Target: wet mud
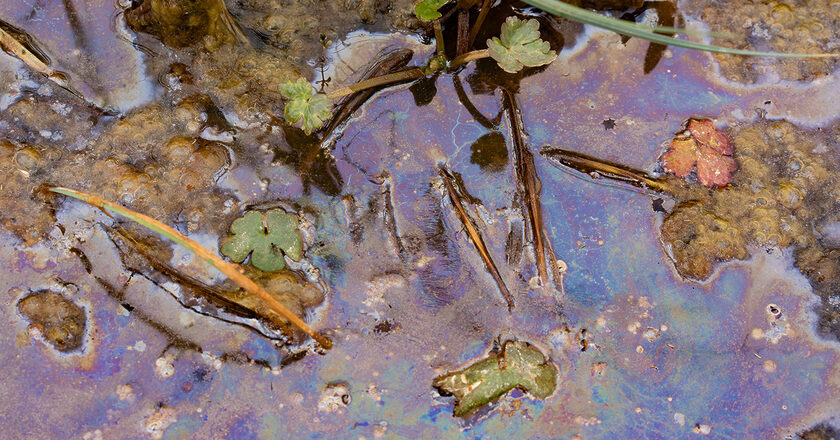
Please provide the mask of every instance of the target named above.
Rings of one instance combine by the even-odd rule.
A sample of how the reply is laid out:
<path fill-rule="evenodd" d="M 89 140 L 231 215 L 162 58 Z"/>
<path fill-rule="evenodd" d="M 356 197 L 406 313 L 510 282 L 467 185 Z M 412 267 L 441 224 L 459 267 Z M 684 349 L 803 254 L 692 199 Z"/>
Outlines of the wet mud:
<path fill-rule="evenodd" d="M 8 55 L 0 54 L 0 262 L 0 292 L 8 292 L 0 333 L 7 396 L 0 419 L 16 437 L 69 438 L 295 438 L 307 436 L 425 438 L 601 438 L 823 438 L 834 434 L 840 388 L 837 202 L 837 80 L 832 65 L 755 59 L 744 65 L 688 50 L 666 47 L 651 64 L 649 43 L 547 17 L 539 20 L 559 58 L 550 65 L 510 75 L 483 61 L 378 91 L 329 131 L 309 135 L 285 122 L 279 84 L 301 75 L 329 92 L 397 47 L 413 51 L 406 68 L 421 66 L 436 49 L 412 15 L 412 2 L 182 2 L 180 6 L 200 9 L 189 24 L 156 1 L 131 2 L 123 12 L 111 2 L 73 1 L 81 28 L 103 21 L 116 25 L 79 41 L 71 27 L 52 29 L 38 17 L 66 21 L 60 9 L 0 6 L 0 18 L 31 34 L 84 99 L 65 90 Z M 163 221 L 217 253 L 233 222 L 247 212 L 281 209 L 299 220 L 301 259 L 286 258 L 281 272 L 262 273 L 244 261 L 243 270 L 335 344 L 323 352 L 199 259 L 160 237 L 89 206 L 43 192 L 47 184 L 87 191 Z M 624 183 L 583 176 L 539 153 L 551 145 L 660 176 L 659 158 L 688 118 L 712 118 L 732 140 L 738 168 L 725 188 L 702 188 L 695 176 L 669 178 L 673 192 L 653 195 Z M 500 357 L 492 347 L 528 346 L 540 367 L 557 375 L 535 395 L 528 386 L 504 384 L 466 418 L 454 416 L 456 402 L 435 390 L 436 379 Z M 800 21 L 820 20 L 822 12 L 792 5 L 795 19 L 781 22 L 769 42 L 747 40 L 754 49 L 795 50 L 776 41 Z M 728 15 L 711 12 L 725 3 L 709 3 L 709 9 L 676 8 L 685 19 L 731 28 L 749 6 Z M 507 14 L 532 14 L 505 2 L 486 28 L 496 30 Z M 806 50 L 832 50 L 835 37 L 815 33 Z M 597 7 L 636 11 L 639 2 L 598 2 Z M 114 53 L 92 61 L 96 45 L 113 45 Z M 456 34 L 457 10 L 444 28 L 445 35 Z M 78 287 L 71 296 L 60 287 L 68 282 Z M 773 70 L 791 83 L 773 83 Z M 98 78 L 119 78 L 123 89 Z M 772 10 L 765 20 L 788 20 Z"/>

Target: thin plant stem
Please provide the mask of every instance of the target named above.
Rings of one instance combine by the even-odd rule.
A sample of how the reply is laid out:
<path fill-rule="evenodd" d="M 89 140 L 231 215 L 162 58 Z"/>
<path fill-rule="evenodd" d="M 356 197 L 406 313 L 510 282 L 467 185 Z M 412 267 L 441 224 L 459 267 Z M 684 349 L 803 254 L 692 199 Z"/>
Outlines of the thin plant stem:
<path fill-rule="evenodd" d="M 327 94 L 327 98 L 335 99 L 360 91 L 367 89 L 395 83 L 400 82 L 418 79 L 425 76 L 420 69 L 415 68 L 380 76 L 361 81 L 350 85 L 341 87 Z"/>
<path fill-rule="evenodd" d="M 441 24 L 440 19 L 436 19 L 438 20 L 434 20 L 433 25 L 435 36 L 437 52 L 437 56 L 445 57 L 445 49 L 442 28 Z"/>
<path fill-rule="evenodd" d="M 492 0 L 483 0 L 480 10 L 479 14 L 470 32 L 469 39 L 469 47 L 472 47 L 474 43 L 478 33 L 486 17 L 489 12 Z"/>
<path fill-rule="evenodd" d="M 514 96 L 509 90 L 502 88 L 503 101 L 508 113 L 516 164 L 515 168 L 519 188 L 524 199 L 525 209 L 533 240 L 536 261 L 540 279 L 543 285 L 547 285 L 548 279 L 546 260 L 545 240 L 540 196 L 541 186 L 537 176 L 534 158 L 524 141 L 524 131 L 519 110 Z"/>
<path fill-rule="evenodd" d="M 329 338 L 322 336 L 262 288 L 242 273 L 242 269 L 237 265 L 225 261 L 207 249 L 170 227 L 152 218 L 107 201 L 96 196 L 61 187 L 50 187 L 49 191 L 75 198 L 106 211 L 110 211 L 127 218 L 168 238 L 178 244 L 184 247 L 216 268 L 246 291 L 258 297 L 273 311 L 283 316 L 293 325 L 297 327 L 310 336 L 325 349 L 331 348 L 332 344 Z"/>
<path fill-rule="evenodd" d="M 451 69 L 455 69 L 468 62 L 480 59 L 489 57 L 490 55 L 488 49 L 483 49 L 481 50 L 472 51 L 464 54 L 455 58 L 450 62 L 449 67 Z"/>
<path fill-rule="evenodd" d="M 678 194 L 678 189 L 665 178 L 652 177 L 645 172 L 618 164 L 564 149 L 548 147 L 539 153 L 561 165 L 578 171 L 591 177 L 599 177 L 621 182 L 640 188 L 673 195 Z"/>

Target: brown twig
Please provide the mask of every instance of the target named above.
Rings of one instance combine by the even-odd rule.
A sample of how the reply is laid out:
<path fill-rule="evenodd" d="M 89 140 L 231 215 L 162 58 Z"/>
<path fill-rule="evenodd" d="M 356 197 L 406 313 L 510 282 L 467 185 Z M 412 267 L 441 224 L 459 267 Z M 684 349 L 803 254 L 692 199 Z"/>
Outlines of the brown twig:
<path fill-rule="evenodd" d="M 469 50 L 470 44 L 468 35 L 469 25 L 469 11 L 465 9 L 460 9 L 458 15 L 457 30 L 457 34 L 456 57 L 465 53 Z"/>
<path fill-rule="evenodd" d="M 509 311 L 514 308 L 514 299 L 504 282 L 494 262 L 491 257 L 480 233 L 470 219 L 467 214 L 460 197 L 454 186 L 450 173 L 443 165 L 439 169 L 440 174 L 458 216 L 466 230 L 467 234 L 477 250 L 507 303 Z"/>
<path fill-rule="evenodd" d="M 380 76 L 361 81 L 350 85 L 339 88 L 327 94 L 330 99 L 334 99 L 364 90 L 405 81 L 415 80 L 425 76 L 420 69 L 414 68 L 411 69 Z"/>
<path fill-rule="evenodd" d="M 537 177 L 535 164 L 533 155 L 525 144 L 523 137 L 524 132 L 519 111 L 514 96 L 509 90 L 502 88 L 504 104 L 508 112 L 516 162 L 516 170 L 517 180 L 525 202 L 528 221 L 534 242 L 537 266 L 540 278 L 543 284 L 548 283 L 548 276 L 546 263 L 541 203 L 539 199 L 540 195 L 541 185 Z"/>

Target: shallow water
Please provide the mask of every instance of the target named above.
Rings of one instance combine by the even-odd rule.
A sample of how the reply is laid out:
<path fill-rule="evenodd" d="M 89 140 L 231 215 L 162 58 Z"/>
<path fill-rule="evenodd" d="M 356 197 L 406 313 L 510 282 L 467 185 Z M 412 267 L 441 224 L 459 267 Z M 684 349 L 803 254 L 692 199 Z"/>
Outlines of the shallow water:
<path fill-rule="evenodd" d="M 107 216 L 70 199 L 51 201 L 55 217 L 40 240 L 26 243 L 5 229 L 0 230 L 0 291 L 9 293 L 0 329 L 6 398 L 1 419 L 13 438 L 322 438 L 621 438 L 783 438 L 840 415 L 840 345 L 815 335 L 817 297 L 808 280 L 794 266 L 794 250 L 752 245 L 750 260 L 725 263 L 703 284 L 680 278 L 659 235 L 662 216 L 643 191 L 562 169 L 538 153 L 546 143 L 645 170 L 654 170 L 659 155 L 686 118 L 704 116 L 732 126 L 781 117 L 807 129 L 836 132 L 840 98 L 837 73 L 817 80 L 741 86 L 720 79 L 712 56 L 671 47 L 650 75 L 642 72 L 647 43 L 589 29 L 549 67 L 521 80 L 516 97 L 539 179 L 545 229 L 554 253 L 569 267 L 561 283 L 541 285 L 515 175 L 511 128 L 504 114 L 497 127 L 486 128 L 467 110 L 455 87 L 458 81 L 477 110 L 491 120 L 503 109 L 500 91 L 475 92 L 468 78 L 484 74 L 473 64 L 456 75 L 439 75 L 432 100 L 421 107 L 407 84 L 380 91 L 354 114 L 327 153 L 309 136 L 287 134 L 234 105 L 217 104 L 234 127 L 230 132 L 168 121 L 145 141 L 119 138 L 114 117 L 100 116 L 89 125 L 92 138 L 113 136 L 126 150 L 110 152 L 105 141 L 65 149 L 64 140 L 19 131 L 33 129 L 5 111 L 0 118 L 0 136 L 13 141 L 38 143 L 60 155 L 25 181 L 107 188 L 112 177 L 85 164 L 109 156 L 151 176 L 152 194 L 112 192 L 124 202 L 143 207 L 160 199 L 158 217 L 210 245 L 247 206 L 281 205 L 303 218 L 305 258 L 296 268 L 310 282 L 326 286 L 325 304 L 307 312 L 308 322 L 334 340 L 334 348 L 322 354 L 280 344 L 260 334 L 258 320 L 230 323 L 204 305 L 185 307 L 176 298 L 183 287 L 125 254 Z M 434 378 L 469 365 L 512 338 L 528 342 L 550 358 L 560 373 L 555 394 L 541 401 L 517 390 L 466 420 L 452 416 L 453 401 L 432 389 Z M 66 354 L 53 349 L 17 309 L 18 299 L 43 289 L 58 291 L 83 309 L 88 323 L 82 351 Z M 203 171 L 193 194 L 165 178 L 183 173 L 182 165 L 157 159 L 155 154 L 176 154 L 160 146 L 146 151 L 143 143 L 164 142 L 174 135 L 219 136 L 231 163 L 224 168 L 208 152 L 192 162 Z M 440 178 L 441 164 L 462 178 L 464 202 L 517 305 L 511 312 L 465 231 Z M 192 277 L 212 284 L 217 272 L 161 245 L 163 259 Z M 82 72 L 79 79 L 102 86 L 103 93 L 78 87 L 93 102 L 106 102 L 124 111 L 142 103 L 113 97 L 112 86 Z M 44 42 L 49 53 L 65 51 L 71 37 L 15 22 Z M 473 142 L 491 132 L 502 133 L 507 149 L 474 149 Z M 160 117 L 179 118 L 167 101 L 182 92 L 159 90 Z M 205 216 L 194 219 L 173 207 L 192 198 Z M 145 59 L 129 45 L 127 61 L 104 64 L 122 69 Z M 36 101 L 80 104 L 60 93 Z M 140 68 L 130 71 L 144 85 L 153 76 Z M 0 66 L 26 70 L 2 53 Z M 30 74 L 31 87 L 35 90 L 49 82 Z M 67 132 L 85 130 L 79 121 L 68 120 Z M 166 63 L 160 53 L 144 69 Z M 74 73 L 74 60 L 61 61 L 62 68 Z M 268 101 L 255 113 L 276 111 Z M 138 137 L 152 129 L 137 123 Z M 2 90 L 12 102 L 18 91 Z M 0 18 L 16 20 L 0 7 Z M 377 52 L 366 46 L 358 57 Z"/>

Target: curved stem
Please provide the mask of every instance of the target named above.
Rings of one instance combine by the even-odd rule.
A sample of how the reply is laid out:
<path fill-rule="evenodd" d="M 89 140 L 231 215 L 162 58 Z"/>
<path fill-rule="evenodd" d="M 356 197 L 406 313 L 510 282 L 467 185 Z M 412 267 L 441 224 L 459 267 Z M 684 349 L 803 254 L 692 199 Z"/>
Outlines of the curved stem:
<path fill-rule="evenodd" d="M 376 77 L 365 80 L 346 86 L 341 87 L 327 94 L 327 98 L 334 99 L 367 89 L 405 81 L 418 79 L 425 76 L 420 69 L 415 68 L 413 69 L 397 72 Z"/>
<path fill-rule="evenodd" d="M 454 69 L 458 67 L 471 61 L 490 57 L 488 48 L 483 50 L 471 51 L 459 56 L 452 60 L 449 66 L 450 69 Z"/>

